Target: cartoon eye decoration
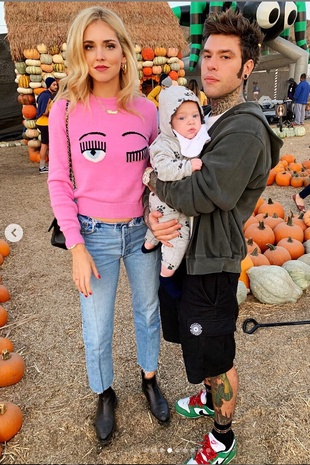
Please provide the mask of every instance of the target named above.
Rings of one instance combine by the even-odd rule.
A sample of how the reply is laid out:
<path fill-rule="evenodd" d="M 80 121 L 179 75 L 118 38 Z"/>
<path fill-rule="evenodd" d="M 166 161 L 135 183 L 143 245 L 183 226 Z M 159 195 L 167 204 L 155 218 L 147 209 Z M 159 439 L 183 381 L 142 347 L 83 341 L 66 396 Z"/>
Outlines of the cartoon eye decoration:
<path fill-rule="evenodd" d="M 89 140 L 91 141 L 80 142 L 80 148 L 83 155 L 86 159 L 92 162 L 97 163 L 104 159 L 106 155 L 106 142 L 95 140 Z"/>

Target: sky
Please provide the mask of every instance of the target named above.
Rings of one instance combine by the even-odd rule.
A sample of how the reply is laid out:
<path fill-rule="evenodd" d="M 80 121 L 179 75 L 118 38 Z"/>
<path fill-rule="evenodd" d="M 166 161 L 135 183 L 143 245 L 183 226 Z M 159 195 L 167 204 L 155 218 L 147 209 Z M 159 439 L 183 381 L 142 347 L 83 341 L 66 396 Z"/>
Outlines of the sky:
<path fill-rule="evenodd" d="M 0 1 L 0 34 L 6 33 L 7 31 L 5 24 L 4 17 L 4 2 L 2 1 Z M 169 2 L 168 2 L 172 7 L 174 6 L 178 6 L 184 4 L 188 4 L 191 2 L 185 1 L 183 2 L 171 1 Z M 310 21 L 310 2 L 306 2 L 307 12 L 307 19 L 309 19 Z"/>

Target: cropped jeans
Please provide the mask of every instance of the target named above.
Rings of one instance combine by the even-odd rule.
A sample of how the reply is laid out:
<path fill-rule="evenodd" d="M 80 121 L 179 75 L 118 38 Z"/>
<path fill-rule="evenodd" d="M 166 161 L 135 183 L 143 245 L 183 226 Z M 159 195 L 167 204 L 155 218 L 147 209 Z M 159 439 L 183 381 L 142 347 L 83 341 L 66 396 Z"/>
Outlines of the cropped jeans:
<path fill-rule="evenodd" d="M 132 295 L 132 303 L 137 352 L 137 362 L 145 372 L 157 371 L 160 343 L 160 322 L 158 293 L 160 265 L 160 250 L 145 254 L 141 251 L 146 231 L 146 226 L 142 217 L 135 218 L 128 223 L 104 223 L 86 216 L 78 215 L 86 247 L 93 258 L 101 278 L 99 279 L 92 275 L 91 280 L 92 295 L 85 297 L 80 293 L 82 320 L 82 327 L 86 358 L 86 365 L 90 388 L 97 394 L 101 393 L 112 385 L 114 376 L 112 345 L 114 322 L 114 314 L 116 294 L 119 279 L 121 259 L 123 259 Z M 126 335 L 126 326 L 122 330 Z"/>

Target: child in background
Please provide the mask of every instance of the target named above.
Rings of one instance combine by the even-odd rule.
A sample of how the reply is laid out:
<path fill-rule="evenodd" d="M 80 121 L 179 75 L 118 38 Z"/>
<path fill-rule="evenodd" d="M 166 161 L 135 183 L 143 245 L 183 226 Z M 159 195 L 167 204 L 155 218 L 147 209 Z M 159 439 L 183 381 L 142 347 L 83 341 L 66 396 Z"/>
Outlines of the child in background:
<path fill-rule="evenodd" d="M 204 121 L 203 112 L 197 97 L 193 92 L 182 86 L 171 86 L 160 93 L 159 101 L 160 133 L 150 147 L 150 160 L 152 167 L 161 181 L 175 181 L 191 175 L 193 171 L 200 170 L 202 165 L 199 155 L 206 142 L 210 139 Z M 162 244 L 162 262 L 160 276 L 160 282 L 169 294 L 175 298 L 179 298 L 179 291 L 176 287 L 172 278 L 175 271 L 179 266 L 185 254 L 190 238 L 190 219 L 183 213 L 171 208 L 157 197 L 155 193 L 151 192 L 149 198 L 150 211 L 158 210 L 164 215 L 160 221 L 166 221 L 175 218 L 182 225 L 179 236 L 170 241 L 171 247 Z M 148 230 L 141 250 L 145 253 L 151 252 L 159 243 L 150 230 Z M 146 173 L 143 181 L 147 186 L 148 182 Z"/>

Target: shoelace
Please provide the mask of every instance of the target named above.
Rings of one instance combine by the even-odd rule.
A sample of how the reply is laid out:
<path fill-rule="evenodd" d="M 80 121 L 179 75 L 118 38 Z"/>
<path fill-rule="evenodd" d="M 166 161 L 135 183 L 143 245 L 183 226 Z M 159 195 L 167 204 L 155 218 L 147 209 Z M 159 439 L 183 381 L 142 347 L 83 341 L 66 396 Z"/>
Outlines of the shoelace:
<path fill-rule="evenodd" d="M 189 402 L 189 406 L 205 406 L 205 404 L 203 404 L 201 400 L 201 396 L 204 391 L 202 390 L 201 389 L 200 393 L 191 397 L 190 398 Z"/>
<path fill-rule="evenodd" d="M 211 463 L 213 459 L 215 459 L 217 455 L 217 454 L 212 447 L 210 443 L 209 435 L 205 435 L 203 441 L 201 442 L 201 446 L 202 446 L 197 452 L 195 457 L 195 461 L 199 464 L 206 464 L 206 460 L 207 458 L 207 463 Z"/>

